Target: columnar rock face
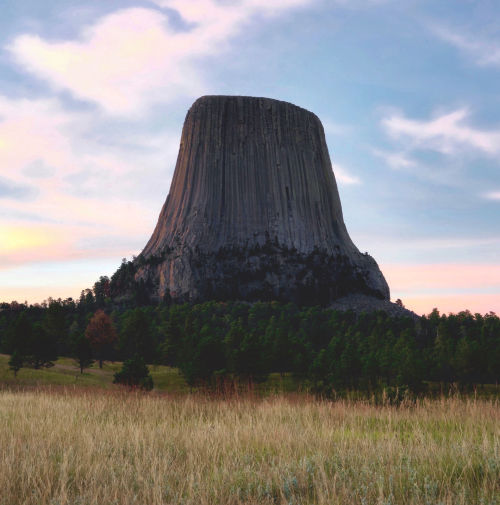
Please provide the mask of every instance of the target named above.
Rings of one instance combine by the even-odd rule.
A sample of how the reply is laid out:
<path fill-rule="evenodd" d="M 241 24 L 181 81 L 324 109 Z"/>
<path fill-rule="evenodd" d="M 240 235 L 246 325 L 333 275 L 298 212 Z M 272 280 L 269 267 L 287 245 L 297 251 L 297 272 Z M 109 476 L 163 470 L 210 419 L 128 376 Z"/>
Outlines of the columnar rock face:
<path fill-rule="evenodd" d="M 343 219 L 340 200 L 320 120 L 311 112 L 286 102 L 263 98 L 232 96 L 206 96 L 197 100 L 190 109 L 185 120 L 177 162 L 169 193 L 152 236 L 136 262 L 136 281 L 144 281 L 157 299 L 165 297 L 180 301 L 226 300 L 235 299 L 252 301 L 273 299 L 325 305 L 346 294 L 359 293 L 383 299 L 389 299 L 389 288 L 375 261 L 369 255 L 360 253 L 349 237 Z"/>

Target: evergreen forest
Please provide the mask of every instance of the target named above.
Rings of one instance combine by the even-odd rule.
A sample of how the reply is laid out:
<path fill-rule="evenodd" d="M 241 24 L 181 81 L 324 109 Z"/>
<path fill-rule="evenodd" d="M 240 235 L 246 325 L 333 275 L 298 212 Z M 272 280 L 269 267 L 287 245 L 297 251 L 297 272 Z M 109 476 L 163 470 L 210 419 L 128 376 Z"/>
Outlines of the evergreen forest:
<path fill-rule="evenodd" d="M 425 392 L 431 382 L 443 386 L 456 385 L 465 390 L 485 384 L 497 384 L 500 378 L 500 318 L 495 314 L 473 314 L 467 311 L 456 314 L 440 314 L 437 309 L 422 317 L 391 317 L 383 312 L 357 314 L 351 311 L 341 312 L 315 306 L 305 307 L 276 302 L 209 302 L 197 305 L 164 303 L 152 305 L 137 298 L 122 305 L 112 298 L 112 280 L 102 276 L 91 290 L 83 290 L 79 299 L 50 299 L 40 304 L 6 303 L 0 304 L 0 352 L 11 355 L 10 368 L 15 374 L 21 367 L 48 368 L 58 356 L 73 357 L 81 372 L 95 361 L 124 361 L 127 370 L 147 369 L 145 363 L 178 367 L 188 384 L 213 386 L 225 379 L 251 383 L 264 381 L 271 372 L 291 375 L 308 389 L 325 394 L 347 391 L 376 391 L 385 388 L 401 388 L 416 392 Z M 135 384 L 126 378 L 121 382 Z M 149 390 L 153 385 L 146 379 Z"/>

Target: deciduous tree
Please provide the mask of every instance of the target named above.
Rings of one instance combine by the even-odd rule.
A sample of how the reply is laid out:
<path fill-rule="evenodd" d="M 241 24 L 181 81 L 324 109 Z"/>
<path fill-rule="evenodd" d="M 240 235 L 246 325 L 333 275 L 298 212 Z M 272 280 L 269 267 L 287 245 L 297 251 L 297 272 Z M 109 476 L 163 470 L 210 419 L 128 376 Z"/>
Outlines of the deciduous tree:
<path fill-rule="evenodd" d="M 85 335 L 95 352 L 101 369 L 104 360 L 112 351 L 113 345 L 117 339 L 117 334 L 111 317 L 102 310 L 97 310 L 93 317 L 90 320 L 85 331 Z"/>

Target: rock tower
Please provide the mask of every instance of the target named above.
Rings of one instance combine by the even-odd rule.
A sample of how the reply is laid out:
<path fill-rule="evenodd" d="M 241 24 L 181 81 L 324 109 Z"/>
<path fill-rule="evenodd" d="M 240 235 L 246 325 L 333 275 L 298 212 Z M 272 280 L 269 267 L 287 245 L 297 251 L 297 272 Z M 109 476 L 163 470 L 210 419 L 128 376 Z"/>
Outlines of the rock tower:
<path fill-rule="evenodd" d="M 205 96 L 198 99 L 189 110 L 185 119 L 177 162 L 169 193 L 152 236 L 135 262 L 135 279 L 148 285 L 153 298 L 197 302 L 209 300 L 272 300 L 291 301 L 301 304 L 329 304 L 340 297 L 351 294 L 361 294 L 385 300 L 389 300 L 389 288 L 374 259 L 367 254 L 361 254 L 349 237 L 343 219 L 341 205 L 321 122 L 313 113 L 286 102 L 265 98 L 234 96 Z"/>

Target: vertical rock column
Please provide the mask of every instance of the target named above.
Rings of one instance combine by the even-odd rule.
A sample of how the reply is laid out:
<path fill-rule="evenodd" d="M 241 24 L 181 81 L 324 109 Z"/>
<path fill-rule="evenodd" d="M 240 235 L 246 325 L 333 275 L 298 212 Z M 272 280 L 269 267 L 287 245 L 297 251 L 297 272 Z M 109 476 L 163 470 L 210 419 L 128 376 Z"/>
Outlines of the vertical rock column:
<path fill-rule="evenodd" d="M 321 122 L 313 113 L 289 103 L 265 98 L 230 96 L 206 96 L 197 100 L 189 110 L 184 124 L 178 158 L 169 193 L 152 236 L 136 262 L 136 279 L 146 281 L 156 298 L 168 297 L 178 300 L 200 301 L 212 299 L 239 299 L 243 300 L 276 299 L 307 303 L 326 304 L 345 294 L 362 293 L 384 299 L 390 298 L 388 286 L 374 259 L 359 252 L 349 237 L 343 219 L 341 205 Z"/>

